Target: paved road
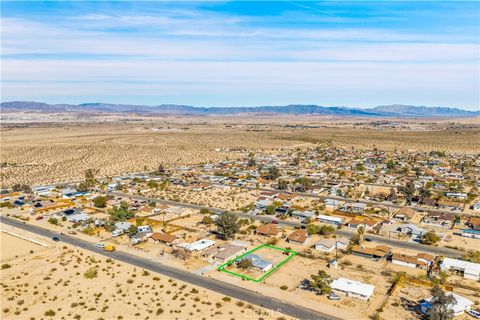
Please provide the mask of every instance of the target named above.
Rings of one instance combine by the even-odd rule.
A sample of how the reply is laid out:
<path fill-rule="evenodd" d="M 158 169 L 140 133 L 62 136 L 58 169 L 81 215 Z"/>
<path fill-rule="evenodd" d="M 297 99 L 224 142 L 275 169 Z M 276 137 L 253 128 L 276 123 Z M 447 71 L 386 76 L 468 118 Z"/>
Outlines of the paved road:
<path fill-rule="evenodd" d="M 414 250 L 429 253 L 435 255 L 447 256 L 456 258 L 462 256 L 462 252 L 457 250 L 441 247 L 429 246 L 414 242 L 403 241 L 394 239 L 391 239 L 379 236 L 367 234 L 366 237 L 370 238 L 376 242 L 390 246 L 401 248 Z M 132 199 L 152 201 L 169 205 L 198 210 L 203 208 L 207 208 L 214 213 L 222 213 L 229 210 L 226 210 L 198 205 L 167 200 L 118 192 L 111 193 L 117 196 L 128 197 Z M 268 222 L 275 221 L 282 225 L 293 227 L 300 227 L 301 223 L 293 221 L 277 219 L 277 218 L 264 215 L 254 215 L 242 212 L 234 211 L 229 211 L 242 218 L 253 219 L 264 222 Z M 341 229 L 336 231 L 336 234 L 349 238 L 356 232 L 352 230 Z"/>
<path fill-rule="evenodd" d="M 50 238 L 54 236 L 59 237 L 61 241 L 80 248 L 98 253 L 117 260 L 173 278 L 231 297 L 300 319 L 311 319 L 328 320 L 339 319 L 314 310 L 308 309 L 273 298 L 224 282 L 199 275 L 141 258 L 137 256 L 120 251 L 110 252 L 106 252 L 95 247 L 93 243 L 67 235 L 61 235 L 53 231 L 26 223 L 7 217 L 2 217 L 1 222 L 36 234 Z M 273 317 L 278 317 L 282 315 L 273 313 Z"/>

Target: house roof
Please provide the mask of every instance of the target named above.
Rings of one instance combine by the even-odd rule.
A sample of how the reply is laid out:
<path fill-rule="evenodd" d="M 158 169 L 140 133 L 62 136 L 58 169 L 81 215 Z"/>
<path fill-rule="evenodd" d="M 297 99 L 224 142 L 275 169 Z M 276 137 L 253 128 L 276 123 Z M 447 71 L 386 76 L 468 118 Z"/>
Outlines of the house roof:
<path fill-rule="evenodd" d="M 164 242 L 166 243 L 170 243 L 177 239 L 177 237 L 173 235 L 166 233 L 159 233 L 155 232 L 150 236 L 153 240 L 158 241 Z"/>
<path fill-rule="evenodd" d="M 342 223 L 344 219 L 345 218 L 333 216 L 321 215 L 319 215 L 317 216 L 318 220 L 323 221 L 329 221 L 338 223 Z"/>
<path fill-rule="evenodd" d="M 214 258 L 222 259 L 224 260 L 231 257 L 232 256 L 237 254 L 243 250 L 244 250 L 244 247 L 233 245 L 231 244 L 228 244 L 220 246 L 218 252 L 214 254 Z"/>
<path fill-rule="evenodd" d="M 463 269 L 469 273 L 471 273 L 480 274 L 480 264 L 467 261 L 449 258 L 444 258 L 444 259 L 441 265 L 442 268 L 446 268 L 448 269 L 452 267 L 460 269 Z"/>
<path fill-rule="evenodd" d="M 418 213 L 414 210 L 410 208 L 402 208 L 395 214 L 398 215 L 403 215 L 409 217 L 411 219 L 413 219 L 417 214 Z"/>
<path fill-rule="evenodd" d="M 398 253 L 394 253 L 392 256 L 392 260 L 400 261 L 417 265 L 426 265 L 426 263 L 421 261 L 419 261 L 417 257 L 407 255 Z"/>
<path fill-rule="evenodd" d="M 349 242 L 348 238 L 340 237 L 338 238 L 326 238 L 322 239 L 314 245 L 321 245 L 326 247 L 329 248 L 335 247 L 336 243 L 339 243 L 348 244 Z"/>
<path fill-rule="evenodd" d="M 267 235 L 274 235 L 278 234 L 280 230 L 278 228 L 275 224 L 265 224 L 257 227 L 256 231 L 258 234 Z"/>
<path fill-rule="evenodd" d="M 475 303 L 466 298 L 455 293 L 448 293 L 450 294 L 455 298 L 455 302 L 451 305 L 450 304 L 450 309 L 455 313 L 453 314 L 458 314 L 466 310 L 472 305 Z M 431 308 L 431 301 L 433 297 L 430 297 L 426 299 L 425 300 L 427 304 L 428 308 Z"/>
<path fill-rule="evenodd" d="M 294 231 L 286 238 L 290 241 L 299 242 L 299 243 L 303 243 L 307 240 L 308 236 L 307 231 L 303 229 L 298 229 Z"/>
<path fill-rule="evenodd" d="M 432 255 L 425 253 L 418 253 L 417 256 L 418 259 L 423 259 L 429 261 L 434 261 L 435 257 Z"/>
<path fill-rule="evenodd" d="M 357 294 L 364 296 L 369 297 L 374 293 L 375 286 L 352 280 L 344 278 L 339 278 L 331 282 L 331 288 L 337 290 L 345 292 L 349 292 Z"/>
<path fill-rule="evenodd" d="M 247 259 L 251 261 L 253 266 L 260 269 L 264 269 L 272 265 L 272 262 L 263 259 L 258 255 L 251 253 L 243 257 L 246 259 Z"/>
<path fill-rule="evenodd" d="M 468 221 L 469 224 L 475 226 L 480 226 L 480 218 L 478 217 L 470 217 Z"/>
<path fill-rule="evenodd" d="M 377 246 L 373 248 L 362 247 L 358 245 L 352 247 L 352 251 L 355 252 L 374 256 L 378 256 L 382 257 L 386 255 L 391 250 L 389 247 L 381 245 Z"/>

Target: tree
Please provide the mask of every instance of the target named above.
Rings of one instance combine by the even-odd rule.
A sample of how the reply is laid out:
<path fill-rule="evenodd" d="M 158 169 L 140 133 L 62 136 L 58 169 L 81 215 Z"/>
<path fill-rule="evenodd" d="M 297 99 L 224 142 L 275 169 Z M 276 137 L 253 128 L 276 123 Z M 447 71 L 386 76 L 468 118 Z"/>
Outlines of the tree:
<path fill-rule="evenodd" d="M 307 233 L 310 235 L 318 234 L 320 230 L 320 227 L 318 225 L 314 224 L 308 224 L 306 227 Z"/>
<path fill-rule="evenodd" d="M 311 275 L 312 280 L 310 282 L 310 286 L 316 293 L 321 295 L 323 294 L 327 294 L 331 293 L 331 289 L 330 285 L 332 281 L 332 280 L 329 274 L 328 274 L 323 270 L 319 270 L 317 275 Z"/>
<path fill-rule="evenodd" d="M 52 217 L 48 219 L 48 222 L 54 225 L 58 225 L 58 220 L 59 219 Z"/>
<path fill-rule="evenodd" d="M 432 295 L 431 301 L 431 308 L 428 313 L 431 320 L 448 320 L 454 318 L 454 313 L 452 307 L 456 302 L 456 300 L 452 294 L 446 294 L 439 286 L 434 286 L 431 291 Z"/>
<path fill-rule="evenodd" d="M 225 239 L 234 238 L 235 234 L 239 231 L 238 219 L 235 214 L 234 214 L 230 212 L 224 212 L 224 213 L 220 215 L 216 222 L 217 229 L 221 236 Z"/>
<path fill-rule="evenodd" d="M 238 263 L 237 266 L 242 269 L 248 269 L 252 267 L 253 265 L 251 260 L 246 258 L 242 258 Z"/>
<path fill-rule="evenodd" d="M 158 173 L 160 174 L 164 174 L 165 172 L 165 168 L 163 164 L 161 162 L 158 166 Z"/>
<path fill-rule="evenodd" d="M 31 187 L 29 185 L 25 184 L 16 184 L 12 186 L 12 190 L 15 192 L 17 192 L 21 191 L 25 193 L 32 193 Z"/>
<path fill-rule="evenodd" d="M 91 169 L 87 169 L 85 172 L 85 182 L 89 188 L 93 186 L 94 186 L 97 181 L 95 178 L 95 176 L 98 172 L 98 170 Z"/>
<path fill-rule="evenodd" d="M 155 180 L 149 180 L 147 183 L 147 185 L 148 187 L 153 189 L 154 188 L 158 188 L 159 185 L 158 184 Z"/>
<path fill-rule="evenodd" d="M 440 237 L 433 231 L 432 230 L 422 235 L 421 239 L 421 243 L 424 244 L 429 245 L 433 245 L 440 241 Z"/>
<path fill-rule="evenodd" d="M 463 255 L 463 259 L 474 263 L 480 263 L 480 251 L 470 250 L 468 252 Z"/>
<path fill-rule="evenodd" d="M 254 167 L 256 164 L 256 162 L 254 158 L 252 157 L 250 157 L 247 163 L 247 167 Z"/>
<path fill-rule="evenodd" d="M 279 167 L 273 166 L 268 169 L 268 175 L 269 179 L 274 180 L 275 180 L 280 176 L 280 172 L 278 168 Z"/>
<path fill-rule="evenodd" d="M 210 216 L 206 215 L 204 216 L 203 217 L 201 223 L 204 224 L 209 225 L 213 223 L 214 222 L 212 218 Z"/>
<path fill-rule="evenodd" d="M 270 206 L 265 207 L 264 212 L 265 210 L 265 214 L 270 215 L 274 215 L 275 213 L 275 207 L 272 205 L 268 205 Z"/>
<path fill-rule="evenodd" d="M 106 207 L 106 197 L 104 196 L 97 196 L 97 197 L 93 199 L 94 206 L 98 208 L 102 208 Z"/>
<path fill-rule="evenodd" d="M 402 193 L 404 194 L 407 204 L 408 205 L 412 204 L 411 203 L 411 201 L 415 192 L 415 187 L 412 181 L 410 181 L 404 186 L 402 186 L 398 187 L 398 190 Z"/>
<path fill-rule="evenodd" d="M 300 185 L 302 191 L 305 191 L 309 189 L 312 185 L 312 180 L 306 177 L 296 178 L 295 182 Z"/>
<path fill-rule="evenodd" d="M 357 233 L 359 237 L 359 242 L 361 243 L 363 240 L 365 232 L 365 228 L 364 226 L 360 226 L 359 228 L 358 226 Z"/>
<path fill-rule="evenodd" d="M 285 190 L 288 189 L 288 182 L 285 180 L 280 179 L 279 181 L 278 179 L 277 185 L 277 189 L 281 190 Z"/>
<path fill-rule="evenodd" d="M 319 227 L 319 229 L 318 234 L 323 235 L 327 235 L 331 234 L 335 232 L 335 227 L 331 225 L 324 224 Z"/>
<path fill-rule="evenodd" d="M 396 201 L 398 197 L 397 196 L 396 192 L 394 188 L 391 188 L 388 196 L 387 197 L 388 200 L 391 201 Z"/>
<path fill-rule="evenodd" d="M 135 225 L 131 225 L 128 230 L 127 233 L 130 237 L 134 235 L 138 232 L 138 227 Z"/>
<path fill-rule="evenodd" d="M 206 214 L 210 214 L 210 213 L 209 209 L 205 208 L 201 208 L 200 210 L 200 214 L 204 215 Z"/>

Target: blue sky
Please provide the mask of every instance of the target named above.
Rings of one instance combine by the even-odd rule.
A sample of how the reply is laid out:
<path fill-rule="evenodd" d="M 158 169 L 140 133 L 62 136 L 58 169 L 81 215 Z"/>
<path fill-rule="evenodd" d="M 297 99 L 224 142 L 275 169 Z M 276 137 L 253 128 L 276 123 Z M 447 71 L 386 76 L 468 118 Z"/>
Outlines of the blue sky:
<path fill-rule="evenodd" d="M 480 3 L 475 1 L 374 1 L 333 1 L 323 2 L 281 1 L 216 1 L 198 2 L 158 1 L 136 2 L 38 1 L 32 2 L 2 1 L 1 19 L 2 69 L 2 101 L 29 100 L 62 103 L 101 102 L 147 104 L 173 103 L 200 106 L 234 106 L 281 105 L 296 103 L 336 106 L 367 107 L 395 103 L 434 106 L 448 106 L 480 110 Z"/>

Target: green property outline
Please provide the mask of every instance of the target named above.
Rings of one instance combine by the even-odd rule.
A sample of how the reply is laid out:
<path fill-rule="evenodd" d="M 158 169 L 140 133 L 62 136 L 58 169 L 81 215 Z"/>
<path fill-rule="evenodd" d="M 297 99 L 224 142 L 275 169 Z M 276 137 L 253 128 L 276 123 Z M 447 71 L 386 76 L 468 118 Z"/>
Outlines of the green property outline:
<path fill-rule="evenodd" d="M 232 275 L 237 276 L 250 281 L 256 282 L 260 282 L 266 278 L 279 269 L 279 268 L 299 253 L 293 250 L 277 247 L 266 244 L 262 244 L 258 246 L 243 254 L 232 259 L 221 265 L 217 269 L 218 271 L 227 273 Z M 236 261 L 251 253 L 252 253 L 264 247 L 266 247 L 271 249 L 289 253 L 290 254 L 287 258 L 283 260 L 277 265 L 259 278 L 255 279 L 248 276 L 227 270 L 225 268 L 232 264 Z"/>

